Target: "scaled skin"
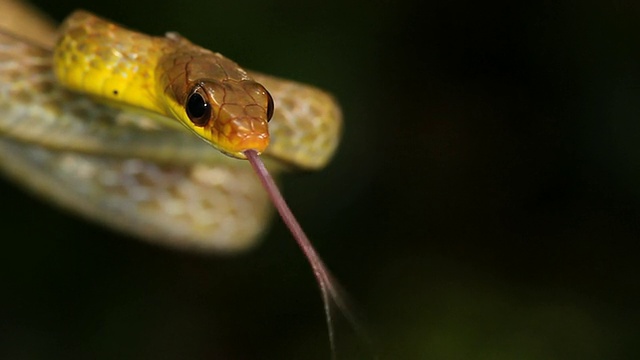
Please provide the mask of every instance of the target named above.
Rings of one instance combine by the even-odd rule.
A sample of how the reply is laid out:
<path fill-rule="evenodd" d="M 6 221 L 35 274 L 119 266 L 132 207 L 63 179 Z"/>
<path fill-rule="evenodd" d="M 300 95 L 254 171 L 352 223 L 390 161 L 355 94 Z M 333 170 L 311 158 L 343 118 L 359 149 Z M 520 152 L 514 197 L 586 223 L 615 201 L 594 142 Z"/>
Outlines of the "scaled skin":
<path fill-rule="evenodd" d="M 253 79 L 234 62 L 221 55 L 199 47 L 174 33 L 169 33 L 167 37 L 153 37 L 119 27 L 84 11 L 76 11 L 66 19 L 61 28 L 60 38 L 54 50 L 54 71 L 59 82 L 70 89 L 103 98 L 113 103 L 122 103 L 154 112 L 177 120 L 223 153 L 238 158 L 245 158 L 243 151 L 249 149 L 263 153 L 269 144 L 268 112 L 273 102 L 267 90 Z M 185 108 L 189 98 L 195 91 L 210 105 L 206 121 L 193 122 Z"/>

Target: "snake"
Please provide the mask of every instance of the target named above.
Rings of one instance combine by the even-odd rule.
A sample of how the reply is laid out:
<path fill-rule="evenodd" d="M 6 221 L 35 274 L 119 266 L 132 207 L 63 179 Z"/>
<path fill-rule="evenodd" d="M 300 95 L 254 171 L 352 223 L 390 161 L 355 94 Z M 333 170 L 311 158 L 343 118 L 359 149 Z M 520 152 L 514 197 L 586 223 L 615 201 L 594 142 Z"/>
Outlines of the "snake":
<path fill-rule="evenodd" d="M 87 218 L 160 245 L 202 252 L 230 252 L 245 249 L 256 243 L 269 224 L 272 212 L 268 197 L 245 161 L 245 149 L 253 149 L 264 158 L 269 171 L 276 176 L 290 170 L 319 170 L 330 161 L 337 149 L 342 132 L 342 113 L 332 94 L 313 86 L 245 69 L 223 55 L 197 46 L 175 32 L 160 36 L 150 36 L 124 27 L 82 10 L 74 11 L 56 30 L 48 18 L 24 3 L 2 0 L 0 10 L 4 15 L 0 23 L 0 169 L 18 183 L 50 200 Z M 24 15 L 24 21 L 11 21 L 8 9 Z"/>
<path fill-rule="evenodd" d="M 202 252 L 230 252 L 245 249 L 254 243 L 267 226 L 274 205 L 310 264 L 321 291 L 332 357 L 336 357 L 332 310 L 336 306 L 363 339 L 367 337 L 338 283 L 326 267 L 283 198 L 272 176 L 291 169 L 318 170 L 328 163 L 337 149 L 342 127 L 342 115 L 337 101 L 328 93 L 313 86 L 244 69 L 221 54 L 200 47 L 175 32 L 152 36 L 131 30 L 83 10 L 75 11 L 54 31 L 44 15 L 17 0 L 0 0 L 0 12 L 15 15 L 0 19 L 0 169 L 21 184 L 63 206 L 91 219 L 158 244 Z"/>

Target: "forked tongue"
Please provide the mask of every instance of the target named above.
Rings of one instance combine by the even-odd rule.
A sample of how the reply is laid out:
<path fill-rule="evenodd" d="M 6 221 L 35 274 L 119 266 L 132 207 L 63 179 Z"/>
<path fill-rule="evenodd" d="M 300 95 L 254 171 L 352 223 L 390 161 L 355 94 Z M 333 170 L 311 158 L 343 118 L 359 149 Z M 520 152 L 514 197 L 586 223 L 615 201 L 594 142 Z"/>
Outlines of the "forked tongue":
<path fill-rule="evenodd" d="M 245 150 L 244 153 L 260 180 L 280 215 L 283 221 L 290 230 L 294 238 L 308 260 L 311 266 L 320 288 L 328 330 L 329 339 L 332 356 L 335 360 L 336 353 L 335 340 L 332 315 L 332 303 L 337 307 L 358 333 L 362 335 L 362 330 L 358 322 L 349 308 L 336 280 L 331 275 L 319 256 L 285 201 L 275 182 L 268 171 L 255 150 Z"/>

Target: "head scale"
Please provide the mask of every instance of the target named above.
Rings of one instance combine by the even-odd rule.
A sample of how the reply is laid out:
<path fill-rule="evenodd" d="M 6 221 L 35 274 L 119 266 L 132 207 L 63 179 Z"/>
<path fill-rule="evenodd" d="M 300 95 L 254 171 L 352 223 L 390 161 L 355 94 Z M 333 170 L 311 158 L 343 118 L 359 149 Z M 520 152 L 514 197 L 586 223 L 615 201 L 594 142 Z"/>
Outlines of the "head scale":
<path fill-rule="evenodd" d="M 239 81 L 229 80 L 224 81 L 200 80 L 193 85 L 184 100 L 184 112 L 190 123 L 190 127 L 203 138 L 211 143 L 221 151 L 231 156 L 244 158 L 244 150 L 253 149 L 260 153 L 265 150 L 269 142 L 268 122 L 272 116 L 274 106 L 272 97 L 263 86 L 251 80 L 243 80 Z"/>
<path fill-rule="evenodd" d="M 261 153 L 266 149 L 269 143 L 268 122 L 273 114 L 274 105 L 272 97 L 264 87 L 249 77 L 246 72 L 235 63 L 219 54 L 208 51 L 186 42 L 184 46 L 196 47 L 178 57 L 161 64 L 170 68 L 164 75 L 164 90 L 167 95 L 169 111 L 186 126 L 223 153 L 233 157 L 246 158 L 243 151 L 251 149 Z"/>

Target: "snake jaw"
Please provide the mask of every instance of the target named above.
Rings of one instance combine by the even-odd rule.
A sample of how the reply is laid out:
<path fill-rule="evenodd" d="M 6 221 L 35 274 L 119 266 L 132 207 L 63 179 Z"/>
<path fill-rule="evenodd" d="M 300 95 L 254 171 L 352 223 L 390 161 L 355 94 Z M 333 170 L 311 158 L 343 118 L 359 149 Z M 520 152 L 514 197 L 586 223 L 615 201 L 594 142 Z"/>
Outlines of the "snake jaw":
<path fill-rule="evenodd" d="M 259 153 L 264 152 L 268 146 L 270 140 L 267 120 L 260 118 L 243 116 L 233 118 L 227 121 L 220 122 L 223 124 L 221 129 L 217 129 L 218 135 L 217 147 L 223 152 L 233 157 L 244 159 L 246 158 L 244 151 L 249 150 L 254 150 Z"/>

